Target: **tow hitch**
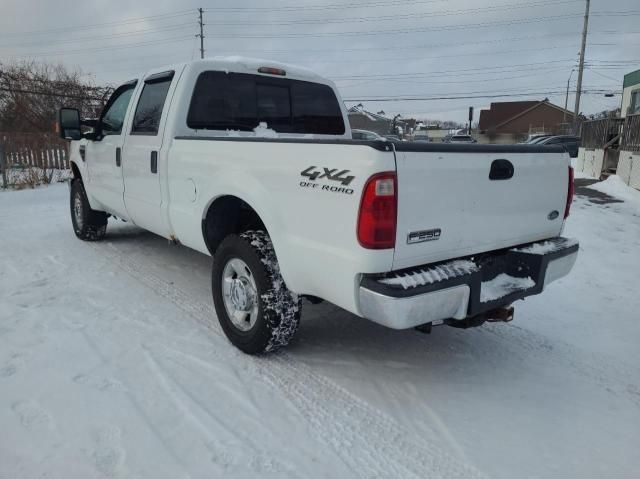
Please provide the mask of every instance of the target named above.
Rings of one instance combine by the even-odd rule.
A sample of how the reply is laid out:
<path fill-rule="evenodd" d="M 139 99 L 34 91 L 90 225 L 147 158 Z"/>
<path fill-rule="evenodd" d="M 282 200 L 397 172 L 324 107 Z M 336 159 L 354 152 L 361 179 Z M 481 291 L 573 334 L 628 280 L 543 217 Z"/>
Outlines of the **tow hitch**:
<path fill-rule="evenodd" d="M 513 306 L 498 308 L 470 317 L 461 320 L 453 319 L 448 319 L 443 321 L 439 321 L 418 326 L 414 329 L 426 334 L 430 334 L 433 326 L 444 324 L 457 328 L 466 329 L 480 326 L 486 322 L 509 322 L 513 320 L 514 316 L 514 307 Z"/>

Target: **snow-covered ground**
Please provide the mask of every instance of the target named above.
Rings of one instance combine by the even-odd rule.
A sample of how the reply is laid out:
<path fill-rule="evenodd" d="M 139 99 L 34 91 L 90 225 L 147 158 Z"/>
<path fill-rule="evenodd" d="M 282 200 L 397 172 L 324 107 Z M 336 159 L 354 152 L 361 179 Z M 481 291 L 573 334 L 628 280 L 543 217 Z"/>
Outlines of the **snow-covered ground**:
<path fill-rule="evenodd" d="M 39 478 L 212 478 L 216 477 L 383 478 L 638 478 L 640 463 L 640 201 L 600 205 L 578 196 L 564 234 L 580 239 L 581 254 L 572 275 L 552 285 L 544 294 L 516 304 L 516 320 L 465 331 L 442 327 L 427 336 L 414 331 L 392 331 L 353 316 L 333 306 L 306 304 L 298 339 L 285 352 L 262 358 L 247 357 L 231 347 L 221 333 L 212 310 L 209 258 L 122 223 L 110 223 L 107 240 L 94 244 L 81 242 L 71 233 L 66 185 L 55 185 L 34 191 L 0 192 L 0 479 Z"/>

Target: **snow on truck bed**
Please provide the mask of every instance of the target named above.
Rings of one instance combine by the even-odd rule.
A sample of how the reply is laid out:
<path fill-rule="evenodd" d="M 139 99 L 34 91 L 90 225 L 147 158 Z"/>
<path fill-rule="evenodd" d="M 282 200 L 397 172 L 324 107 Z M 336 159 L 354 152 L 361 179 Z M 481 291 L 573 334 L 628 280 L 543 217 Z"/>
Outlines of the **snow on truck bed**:
<path fill-rule="evenodd" d="M 32 191 L 0 192 L 0 231 L 3 245 L 0 267 L 0 478 L 200 478 L 204 477 L 263 478 L 415 478 L 636 477 L 640 462 L 636 452 L 640 439 L 640 333 L 638 283 L 640 267 L 640 208 L 630 202 L 598 206 L 578 196 L 564 233 L 580 239 L 581 252 L 572 275 L 551 284 L 543 294 L 517 303 L 515 321 L 464 331 L 439 326 L 429 336 L 412 331 L 392 331 L 353 316 L 329 304 L 305 307 L 298 338 L 286 352 L 268 357 L 248 357 L 235 350 L 222 335 L 214 317 L 210 289 L 210 258 L 124 224 L 110 222 L 106 241 L 85 244 L 74 237 L 68 216 L 68 189 L 62 184 Z"/>

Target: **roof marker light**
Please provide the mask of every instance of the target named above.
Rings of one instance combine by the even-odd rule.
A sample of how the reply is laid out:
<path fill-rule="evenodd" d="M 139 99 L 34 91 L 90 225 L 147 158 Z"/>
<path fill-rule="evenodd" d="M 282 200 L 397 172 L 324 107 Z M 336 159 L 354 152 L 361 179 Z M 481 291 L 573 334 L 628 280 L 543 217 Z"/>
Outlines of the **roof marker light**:
<path fill-rule="evenodd" d="M 275 75 L 284 76 L 286 76 L 286 71 L 282 69 L 271 67 L 260 67 L 258 70 L 259 73 Z"/>

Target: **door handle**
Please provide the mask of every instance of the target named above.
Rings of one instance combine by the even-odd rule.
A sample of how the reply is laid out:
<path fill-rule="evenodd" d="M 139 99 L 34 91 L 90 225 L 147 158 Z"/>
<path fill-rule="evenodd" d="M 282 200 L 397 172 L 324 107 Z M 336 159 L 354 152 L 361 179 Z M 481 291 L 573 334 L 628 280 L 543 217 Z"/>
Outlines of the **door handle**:
<path fill-rule="evenodd" d="M 151 173 L 156 174 L 157 172 L 157 158 L 158 152 L 156 151 L 152 151 L 151 153 L 150 166 Z"/>
<path fill-rule="evenodd" d="M 85 162 L 86 149 L 85 145 L 80 145 L 79 148 L 79 153 L 83 162 Z"/>
<path fill-rule="evenodd" d="M 512 178 L 514 174 L 514 167 L 512 163 L 508 160 L 504 159 L 499 159 L 493 161 L 491 165 L 489 177 L 490 180 L 506 180 Z"/>
<path fill-rule="evenodd" d="M 116 149 L 116 166 L 119 167 L 121 166 L 121 149 L 122 148 L 118 147 Z"/>

